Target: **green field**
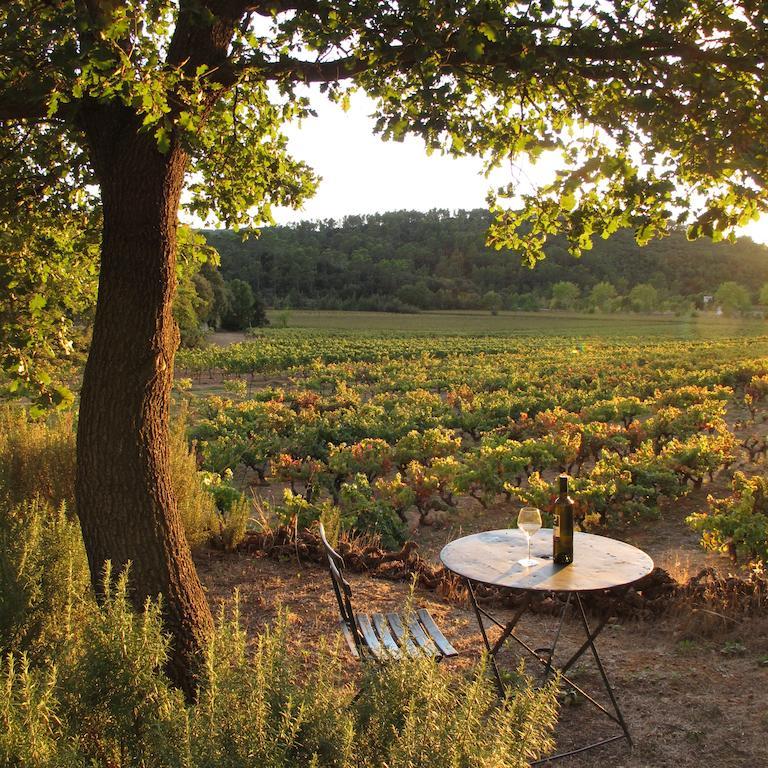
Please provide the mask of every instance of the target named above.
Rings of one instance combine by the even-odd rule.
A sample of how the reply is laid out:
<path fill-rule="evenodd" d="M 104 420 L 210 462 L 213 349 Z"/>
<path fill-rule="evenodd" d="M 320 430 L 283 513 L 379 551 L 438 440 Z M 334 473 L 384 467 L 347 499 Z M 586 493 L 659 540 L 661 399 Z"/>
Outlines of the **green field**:
<path fill-rule="evenodd" d="M 768 320 L 717 317 L 710 313 L 703 313 L 695 317 L 676 317 L 672 315 L 589 314 L 562 312 L 501 312 L 497 315 L 478 311 L 445 311 L 410 314 L 340 311 L 289 310 L 287 314 L 287 327 L 349 332 L 382 331 L 443 334 L 480 334 L 624 337 L 633 336 L 662 338 L 701 339 L 763 335 L 768 328 Z M 273 327 L 280 327 L 287 311 L 271 310 L 268 315 Z"/>

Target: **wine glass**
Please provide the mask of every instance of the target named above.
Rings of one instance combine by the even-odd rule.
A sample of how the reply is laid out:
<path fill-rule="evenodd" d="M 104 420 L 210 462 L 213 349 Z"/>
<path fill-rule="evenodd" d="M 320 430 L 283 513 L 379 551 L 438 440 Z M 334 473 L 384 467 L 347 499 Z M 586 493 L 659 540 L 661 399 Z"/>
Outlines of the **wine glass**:
<path fill-rule="evenodd" d="M 541 527 L 542 521 L 540 510 L 535 507 L 526 506 L 520 510 L 517 523 L 519 528 L 524 532 L 527 538 L 528 548 L 528 554 L 527 558 L 517 561 L 522 565 L 528 567 L 538 564 L 539 561 L 531 557 L 531 536 L 537 532 Z"/>

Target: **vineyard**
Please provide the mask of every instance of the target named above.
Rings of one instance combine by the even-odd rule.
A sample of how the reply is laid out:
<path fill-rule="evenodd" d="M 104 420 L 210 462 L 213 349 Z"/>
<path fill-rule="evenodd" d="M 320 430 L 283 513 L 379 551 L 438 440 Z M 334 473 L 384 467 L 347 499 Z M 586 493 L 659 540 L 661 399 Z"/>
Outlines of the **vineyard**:
<path fill-rule="evenodd" d="M 533 503 L 547 513 L 554 497 L 556 474 L 570 472 L 579 525 L 593 531 L 657 516 L 662 502 L 677 499 L 734 469 L 732 496 L 710 500 L 710 509 L 688 519 L 709 549 L 728 551 L 737 559 L 765 559 L 768 533 L 766 485 L 754 470 L 768 450 L 768 438 L 762 428 L 768 392 L 768 339 L 696 341 L 593 340 L 402 334 L 347 334 L 276 329 L 249 343 L 179 353 L 180 387 L 192 389 L 189 435 L 210 485 L 216 489 L 223 515 L 238 494 L 230 478 L 247 474 L 252 485 L 279 484 L 284 494 L 270 507 L 265 501 L 261 511 L 302 528 L 321 518 L 328 527 L 378 534 L 386 547 L 398 547 L 415 528 L 470 502 L 479 511 L 501 501 Z M 218 383 L 227 394 L 201 394 L 211 382 Z"/>

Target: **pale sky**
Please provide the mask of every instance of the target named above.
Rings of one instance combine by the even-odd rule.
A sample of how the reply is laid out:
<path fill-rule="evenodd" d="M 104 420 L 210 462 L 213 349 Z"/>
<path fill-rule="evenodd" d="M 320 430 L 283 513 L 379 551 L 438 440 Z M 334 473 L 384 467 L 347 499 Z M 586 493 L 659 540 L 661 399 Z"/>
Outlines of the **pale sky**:
<path fill-rule="evenodd" d="M 409 136 L 402 142 L 385 142 L 373 133 L 374 120 L 369 117 L 372 102 L 363 93 L 352 95 L 350 109 L 346 112 L 339 106 L 322 97 L 313 98 L 313 106 L 319 115 L 287 129 L 292 156 L 307 162 L 322 179 L 316 195 L 299 211 L 280 207 L 274 211 L 276 221 L 281 224 L 306 219 L 340 218 L 352 214 L 363 214 L 396 210 L 464 209 L 485 208 L 488 191 L 510 181 L 510 169 L 498 169 L 488 179 L 482 174 L 483 162 L 478 158 L 454 158 L 437 153 L 427 156 L 422 140 Z"/>
<path fill-rule="evenodd" d="M 318 115 L 288 129 L 290 150 L 294 156 L 307 162 L 322 178 L 318 191 L 299 211 L 279 207 L 273 213 L 278 224 L 308 219 L 339 219 L 346 215 L 363 214 L 396 210 L 469 209 L 485 207 L 488 190 L 510 182 L 512 172 L 508 167 L 496 170 L 489 179 L 483 176 L 481 159 L 474 158 L 454 158 L 436 153 L 427 157 L 422 141 L 411 137 L 402 142 L 384 142 L 372 132 L 374 121 L 368 117 L 372 103 L 362 94 L 355 94 L 349 112 L 321 97 L 311 99 Z M 759 242 L 768 243 L 768 216 L 744 229 L 742 233 Z M 525 186 L 526 176 L 548 172 L 540 165 L 533 169 L 525 165 L 516 171 L 518 182 Z"/>

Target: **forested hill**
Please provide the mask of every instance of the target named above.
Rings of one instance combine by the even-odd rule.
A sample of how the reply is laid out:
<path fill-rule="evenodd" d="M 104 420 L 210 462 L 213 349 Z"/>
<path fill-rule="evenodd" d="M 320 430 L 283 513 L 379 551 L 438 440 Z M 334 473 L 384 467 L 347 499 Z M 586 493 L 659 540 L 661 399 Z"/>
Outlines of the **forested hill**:
<path fill-rule="evenodd" d="M 744 238 L 735 243 L 688 242 L 682 232 L 640 248 L 629 230 L 621 231 L 607 241 L 597 240 L 593 250 L 576 260 L 568 254 L 563 240 L 555 238 L 547 249 L 548 258 L 533 269 L 521 265 L 515 252 L 487 248 L 484 243 L 490 216 L 486 210 L 450 212 L 445 211 L 417 212 L 402 211 L 366 216 L 352 216 L 339 221 L 303 222 L 295 225 L 263 228 L 258 238 L 241 239 L 243 235 L 223 230 L 208 230 L 203 233 L 221 255 L 221 269 L 225 280 L 242 279 L 269 305 L 336 309 L 473 308 L 493 303 L 508 308 L 535 308 L 551 301 L 555 284 L 566 281 L 579 287 L 575 301 L 585 304 L 597 283 L 610 283 L 617 299 L 630 294 L 633 286 L 649 284 L 655 288 L 659 302 L 673 302 L 680 296 L 700 303 L 702 294 L 714 294 L 721 284 L 730 280 L 742 284 L 756 301 L 760 287 L 768 281 L 768 248 Z"/>

